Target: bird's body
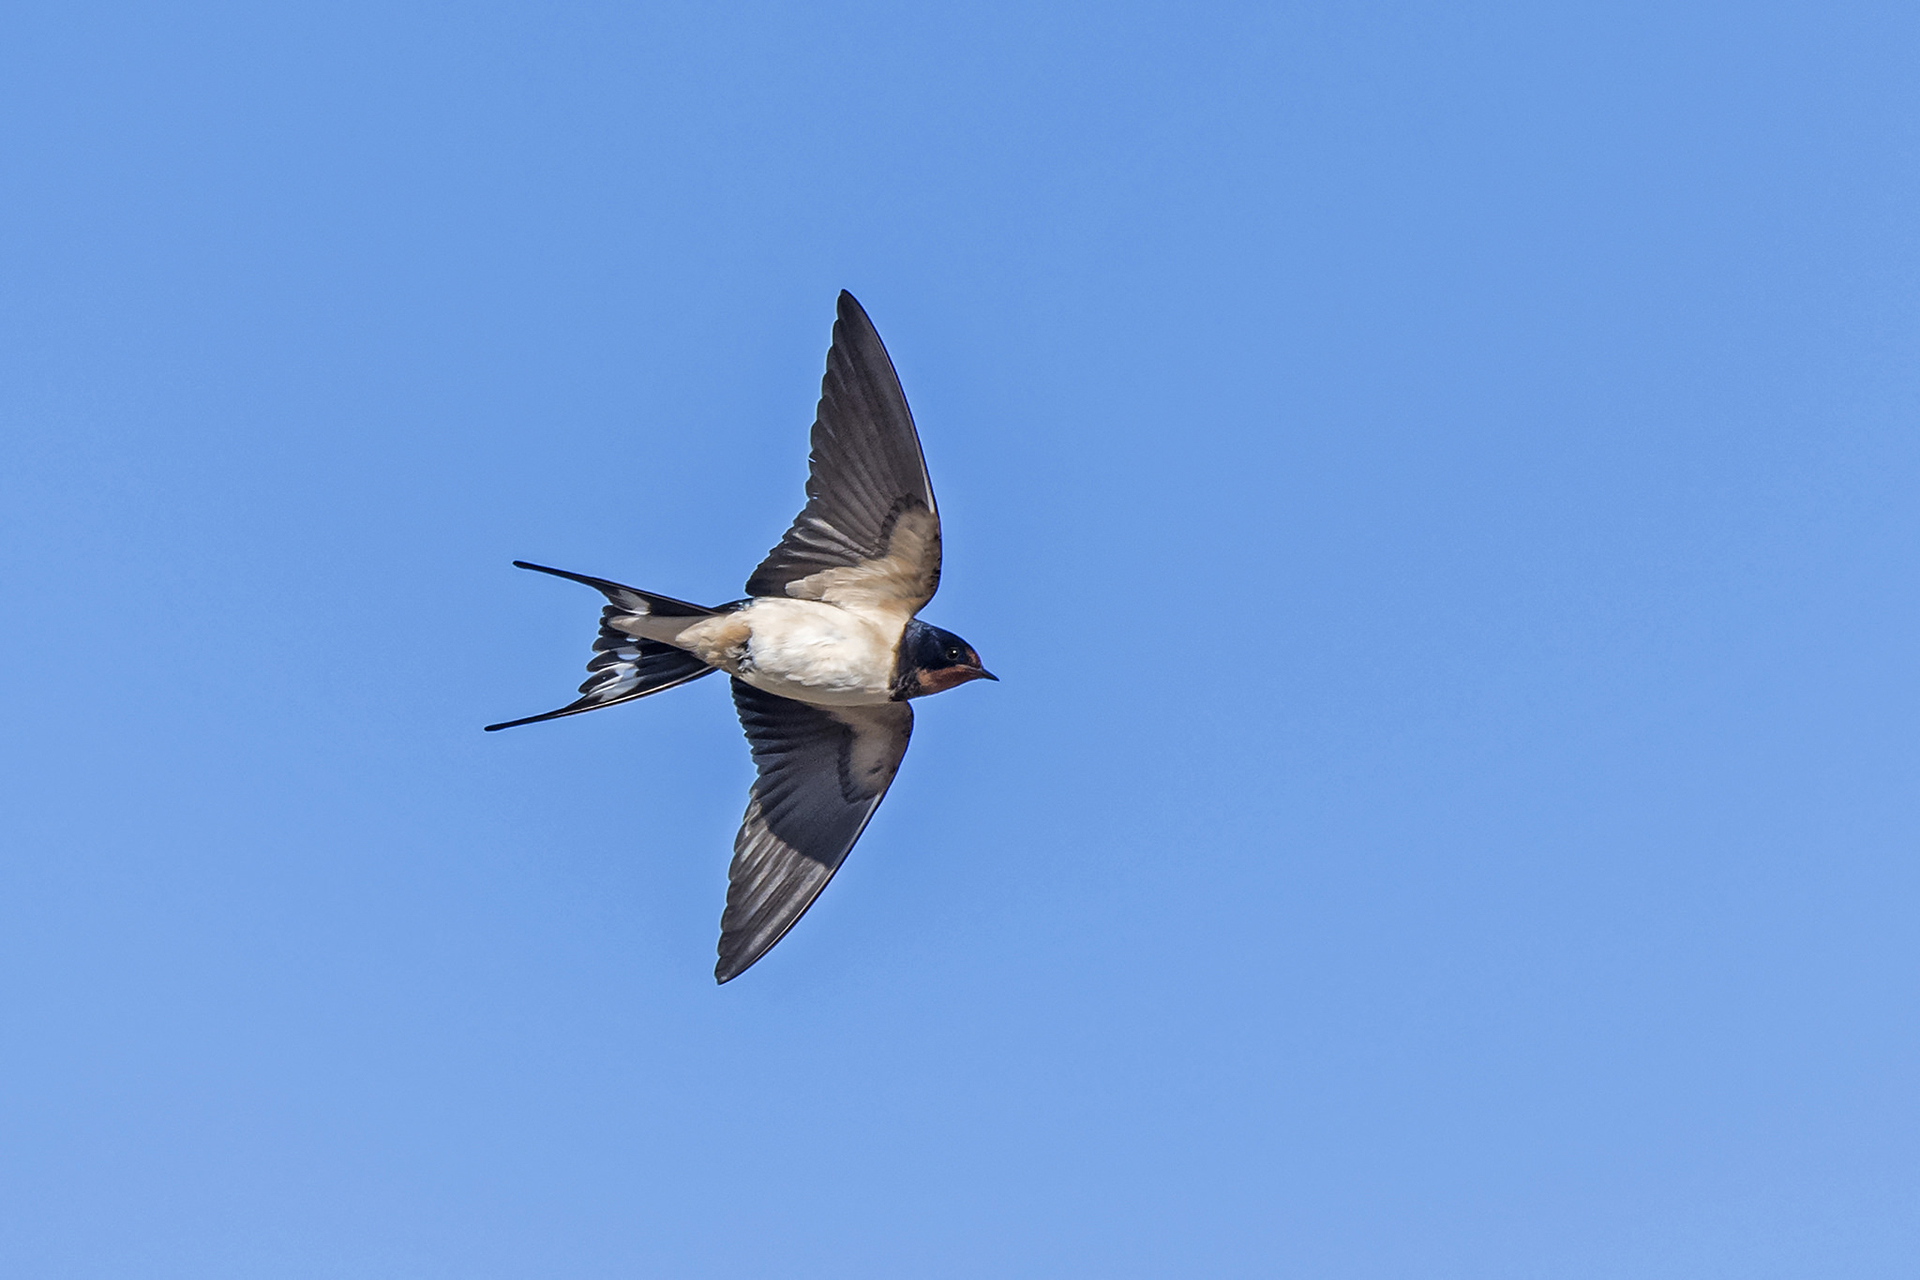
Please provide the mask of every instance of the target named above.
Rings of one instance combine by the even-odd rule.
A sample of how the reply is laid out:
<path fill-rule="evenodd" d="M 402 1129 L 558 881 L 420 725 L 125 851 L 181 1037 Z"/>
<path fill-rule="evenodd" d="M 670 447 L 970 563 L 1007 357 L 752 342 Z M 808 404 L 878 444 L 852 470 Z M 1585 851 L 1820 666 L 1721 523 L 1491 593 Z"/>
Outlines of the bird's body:
<path fill-rule="evenodd" d="M 748 598 L 711 609 L 597 578 L 515 561 L 517 565 L 592 585 L 607 597 L 596 652 L 576 703 L 489 730 L 567 716 L 643 697 L 720 670 L 728 673 L 758 774 L 735 847 L 716 978 L 724 983 L 752 964 L 792 926 L 837 869 L 889 787 L 912 730 L 910 700 L 989 675 L 965 641 L 915 618 L 937 587 L 940 571 L 940 523 L 911 416 L 884 347 L 857 301 L 843 292 L 815 425 L 807 506 L 747 583 Z"/>
<path fill-rule="evenodd" d="M 691 629 L 712 634 L 695 636 L 695 650 L 703 659 L 766 692 L 819 705 L 842 706 L 873 705 L 890 701 L 902 628 L 888 625 L 889 619 L 818 601 L 759 599 L 737 613 Z"/>
<path fill-rule="evenodd" d="M 894 672 L 903 625 L 889 616 L 814 600 L 764 598 L 745 601 L 730 611 L 695 620 L 629 614 L 608 618 L 608 625 L 636 638 L 665 643 L 693 654 L 708 666 L 730 674 L 763 691 L 820 705 L 871 705 L 892 700 Z"/>

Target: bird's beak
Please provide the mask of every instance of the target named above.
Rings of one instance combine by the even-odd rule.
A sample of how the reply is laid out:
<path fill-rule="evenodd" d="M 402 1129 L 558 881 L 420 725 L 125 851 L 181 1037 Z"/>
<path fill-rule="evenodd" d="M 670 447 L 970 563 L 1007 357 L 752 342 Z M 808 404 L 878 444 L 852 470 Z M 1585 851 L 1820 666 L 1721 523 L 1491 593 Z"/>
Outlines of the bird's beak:
<path fill-rule="evenodd" d="M 976 678 L 983 678 L 991 681 L 998 682 L 998 677 L 989 672 L 982 667 L 976 667 Z"/>

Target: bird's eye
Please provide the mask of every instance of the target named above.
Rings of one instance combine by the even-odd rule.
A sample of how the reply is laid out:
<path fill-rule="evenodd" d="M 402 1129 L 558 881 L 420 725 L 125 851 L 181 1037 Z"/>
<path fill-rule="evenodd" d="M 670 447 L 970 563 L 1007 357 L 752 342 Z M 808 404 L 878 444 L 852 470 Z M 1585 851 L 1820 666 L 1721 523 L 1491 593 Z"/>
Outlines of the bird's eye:
<path fill-rule="evenodd" d="M 947 648 L 945 655 L 948 660 L 957 662 L 961 660 L 962 654 L 959 648 L 951 646 Z"/>

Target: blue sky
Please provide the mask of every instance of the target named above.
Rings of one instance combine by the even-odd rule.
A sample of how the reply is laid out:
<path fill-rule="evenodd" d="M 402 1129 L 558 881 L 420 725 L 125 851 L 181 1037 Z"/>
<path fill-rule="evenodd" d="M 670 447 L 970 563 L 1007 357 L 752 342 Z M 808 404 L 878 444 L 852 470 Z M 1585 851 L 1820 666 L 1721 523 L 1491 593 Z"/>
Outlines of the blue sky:
<path fill-rule="evenodd" d="M 1522 1277 L 1907 1276 L 1920 1243 L 1916 722 L 1920 22 L 1910 5 L 763 6 L 16 5 L 0 49 L 0 686 L 0 1271 L 60 1277 Z M 752 773 L 722 684 L 496 736 L 480 725 L 557 706 L 580 680 L 598 601 L 507 565 L 524 557 L 703 601 L 728 600 L 794 513 L 836 290 L 857 293 L 891 347 L 919 421 L 947 529 L 946 581 L 926 617 L 969 638 L 1003 680 L 931 699 L 894 792 L 821 904 L 761 965 L 723 990 L 709 976 L 729 849 Z"/>

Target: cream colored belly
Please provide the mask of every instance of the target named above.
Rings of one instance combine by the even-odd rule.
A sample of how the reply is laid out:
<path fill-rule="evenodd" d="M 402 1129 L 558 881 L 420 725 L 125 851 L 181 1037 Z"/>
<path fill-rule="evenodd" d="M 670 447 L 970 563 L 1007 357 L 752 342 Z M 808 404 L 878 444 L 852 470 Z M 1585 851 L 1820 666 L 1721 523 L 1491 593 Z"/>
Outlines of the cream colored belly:
<path fill-rule="evenodd" d="M 734 613 L 706 619 L 680 632 L 670 642 L 770 693 L 820 705 L 871 705 L 890 701 L 900 632 L 838 606 L 816 601 L 761 599 Z"/>

